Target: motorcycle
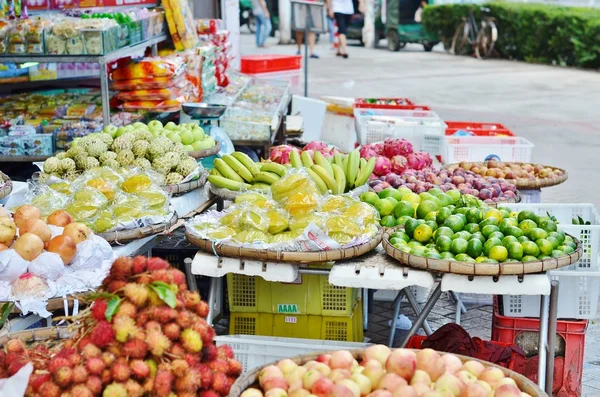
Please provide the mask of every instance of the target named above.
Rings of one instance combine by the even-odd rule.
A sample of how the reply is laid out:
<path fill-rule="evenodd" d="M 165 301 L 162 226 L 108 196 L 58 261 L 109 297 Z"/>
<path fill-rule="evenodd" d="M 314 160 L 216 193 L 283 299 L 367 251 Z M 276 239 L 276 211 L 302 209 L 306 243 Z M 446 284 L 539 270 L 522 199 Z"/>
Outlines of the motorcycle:
<path fill-rule="evenodd" d="M 239 0 L 240 17 L 239 15 L 240 23 L 240 27 L 246 25 L 251 33 L 256 33 L 256 22 L 255 18 L 253 14 L 253 8 L 251 0 Z"/>

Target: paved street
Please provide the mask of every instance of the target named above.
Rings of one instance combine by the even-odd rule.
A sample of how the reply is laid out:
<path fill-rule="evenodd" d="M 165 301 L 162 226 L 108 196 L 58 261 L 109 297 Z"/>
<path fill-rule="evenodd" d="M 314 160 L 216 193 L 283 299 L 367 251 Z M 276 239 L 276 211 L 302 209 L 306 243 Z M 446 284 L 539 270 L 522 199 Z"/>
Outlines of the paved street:
<path fill-rule="evenodd" d="M 542 202 L 590 203 L 600 206 L 600 176 L 595 169 L 600 147 L 600 114 L 597 110 L 600 88 L 600 75 L 596 72 L 499 60 L 482 61 L 466 57 L 455 57 L 447 54 L 439 46 L 431 53 L 424 53 L 421 46 L 410 45 L 397 54 L 386 50 L 350 47 L 350 59 L 336 58 L 328 43 L 320 43 L 317 52 L 322 58 L 309 61 L 309 96 L 314 97 L 325 95 L 355 97 L 408 97 L 420 104 L 430 105 L 444 120 L 500 122 L 535 144 L 532 161 L 560 167 L 569 171 L 569 180 L 560 186 L 542 190 Z M 586 338 L 586 351 L 583 387 L 584 396 L 600 396 L 600 326 L 591 320 Z M 489 339 L 491 326 L 491 306 L 477 305 L 464 315 L 462 324 L 472 335 Z M 370 316 L 369 337 L 376 342 L 386 343 L 389 333 L 387 323 L 392 315 L 391 302 L 377 304 Z M 454 307 L 450 300 L 444 299 L 433 309 L 431 325 L 435 328 L 454 320 Z M 260 52 L 295 54 L 296 46 L 276 46 L 276 39 L 270 39 L 269 48 Z M 252 36 L 242 33 L 242 54 L 257 53 Z M 402 313 L 411 314 L 407 305 L 403 305 Z"/>

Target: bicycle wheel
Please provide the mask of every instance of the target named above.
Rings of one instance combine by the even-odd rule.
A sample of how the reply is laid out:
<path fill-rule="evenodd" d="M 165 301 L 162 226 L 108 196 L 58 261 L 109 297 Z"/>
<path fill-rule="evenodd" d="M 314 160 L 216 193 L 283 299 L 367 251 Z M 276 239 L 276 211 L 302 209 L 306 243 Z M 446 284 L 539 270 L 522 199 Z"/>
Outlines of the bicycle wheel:
<path fill-rule="evenodd" d="M 482 25 L 480 30 L 477 36 L 475 48 L 475 53 L 478 59 L 484 59 L 490 57 L 493 53 L 498 34 L 497 28 L 494 22 L 490 20 L 486 21 L 482 21 Z"/>
<path fill-rule="evenodd" d="M 467 22 L 462 22 L 457 28 L 453 37 L 451 46 L 449 52 L 454 55 L 463 55 L 469 53 L 468 49 L 471 45 L 472 41 L 470 37 L 470 33 L 471 27 Z"/>

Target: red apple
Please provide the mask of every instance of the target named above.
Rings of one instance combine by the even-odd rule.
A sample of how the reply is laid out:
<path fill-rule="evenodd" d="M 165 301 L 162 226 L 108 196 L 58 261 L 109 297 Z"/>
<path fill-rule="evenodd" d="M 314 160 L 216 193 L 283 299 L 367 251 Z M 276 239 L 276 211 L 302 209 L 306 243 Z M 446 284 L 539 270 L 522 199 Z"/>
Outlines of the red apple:
<path fill-rule="evenodd" d="M 311 395 L 310 391 L 306 390 L 307 389 L 299 388 L 301 389 L 296 389 L 292 391 L 289 392 L 288 397 L 308 397 Z"/>
<path fill-rule="evenodd" d="M 455 374 L 457 378 L 461 380 L 463 383 L 468 384 L 476 382 L 478 380 L 476 376 L 469 372 L 464 370 L 460 370 Z"/>
<path fill-rule="evenodd" d="M 380 381 L 377 388 L 387 390 L 392 392 L 401 386 L 407 385 L 406 381 L 403 377 L 399 376 L 394 373 L 390 373 L 388 372 Z"/>
<path fill-rule="evenodd" d="M 302 383 L 302 379 L 304 375 L 308 370 L 306 368 L 302 367 L 298 367 L 295 369 L 284 378 L 288 381 L 290 385 L 298 381 L 300 381 L 300 383 Z"/>
<path fill-rule="evenodd" d="M 361 391 L 359 386 L 353 381 L 349 379 L 347 379 L 336 382 L 336 385 L 341 385 L 346 387 L 351 391 L 354 396 L 355 397 L 361 397 Z"/>
<path fill-rule="evenodd" d="M 334 369 L 328 376 L 328 378 L 332 380 L 334 383 L 340 380 L 346 379 L 350 378 L 352 374 L 349 370 L 345 369 Z"/>
<path fill-rule="evenodd" d="M 240 396 L 241 397 L 263 397 L 263 395 L 262 391 L 259 390 L 254 388 L 252 388 L 244 391 Z"/>
<path fill-rule="evenodd" d="M 267 380 L 263 382 L 261 386 L 262 386 L 263 390 L 268 391 L 272 389 L 276 389 L 277 388 L 285 390 L 288 390 L 289 386 L 288 382 L 283 378 L 273 378 Z"/>
<path fill-rule="evenodd" d="M 362 373 L 364 375 L 370 379 L 371 380 L 372 388 L 375 389 L 377 388 L 381 379 L 385 375 L 385 371 L 380 368 L 370 367 L 365 369 Z"/>
<path fill-rule="evenodd" d="M 278 367 L 274 365 L 271 365 L 264 368 L 260 371 L 258 376 L 259 380 L 259 384 L 264 388 L 263 384 L 267 381 L 273 379 L 284 379 L 284 375 L 282 371 Z"/>
<path fill-rule="evenodd" d="M 321 372 L 324 376 L 327 376 L 331 373 L 332 369 L 327 365 L 323 363 L 319 362 L 311 369 Z"/>
<path fill-rule="evenodd" d="M 282 359 L 284 360 L 280 360 L 277 364 L 277 366 L 283 373 L 286 376 L 298 367 L 298 366 L 295 362 L 290 359 Z"/>
<path fill-rule="evenodd" d="M 438 378 L 446 372 L 446 367 L 439 354 L 435 350 L 431 349 L 424 349 L 417 352 L 417 369 L 425 371 L 429 374 L 431 380 L 435 382 Z"/>
<path fill-rule="evenodd" d="M 331 354 L 322 354 L 317 357 L 316 361 L 319 362 L 326 364 L 328 364 L 331 358 Z"/>
<path fill-rule="evenodd" d="M 480 362 L 474 361 L 471 360 L 464 363 L 462 369 L 468 372 L 469 372 L 477 377 L 485 370 L 485 367 Z"/>
<path fill-rule="evenodd" d="M 416 370 L 413 376 L 410 381 L 410 385 L 413 386 L 417 384 L 422 384 L 428 387 L 429 388 L 430 387 L 432 382 L 430 377 L 428 373 L 422 370 Z"/>
<path fill-rule="evenodd" d="M 478 377 L 478 379 L 487 382 L 493 389 L 496 383 L 505 377 L 503 371 L 498 368 L 492 367 L 487 367 Z"/>
<path fill-rule="evenodd" d="M 465 384 L 455 376 L 449 373 L 445 373 L 437 379 L 434 386 L 434 390 L 440 391 L 447 390 L 451 392 L 453 396 L 458 396 L 465 387 Z"/>
<path fill-rule="evenodd" d="M 354 374 L 349 378 L 358 385 L 362 396 L 369 394 L 372 390 L 372 384 L 370 379 L 364 375 L 362 374 Z"/>
<path fill-rule="evenodd" d="M 379 361 L 382 365 L 385 364 L 392 351 L 391 349 L 384 345 L 373 345 L 366 348 L 363 357 L 365 361 L 372 359 Z"/>
<path fill-rule="evenodd" d="M 461 368 L 463 364 L 461 360 L 456 356 L 453 354 L 445 354 L 441 356 L 444 363 L 446 367 L 446 371 L 452 374 L 454 374 L 458 372 Z"/>
<path fill-rule="evenodd" d="M 321 397 L 325 397 L 330 394 L 333 390 L 335 383 L 330 379 L 325 377 L 321 377 L 312 385 L 311 392 L 315 395 Z"/>
<path fill-rule="evenodd" d="M 340 384 L 335 384 L 333 391 L 326 397 L 354 397 L 353 393 L 349 388 L 345 386 Z"/>
<path fill-rule="evenodd" d="M 264 397 L 288 397 L 287 391 L 279 388 L 269 389 L 265 394 Z"/>
<path fill-rule="evenodd" d="M 521 392 L 517 386 L 509 384 L 504 384 L 495 389 L 493 396 L 496 397 L 521 397 Z"/>
<path fill-rule="evenodd" d="M 395 349 L 389 356 L 385 364 L 386 371 L 389 373 L 393 373 L 407 380 L 410 380 L 414 374 L 417 367 L 417 355 L 412 350 L 404 349 Z"/>
<path fill-rule="evenodd" d="M 401 386 L 393 392 L 393 397 L 416 397 L 418 396 L 417 392 L 412 386 L 406 385 L 405 386 Z"/>
<path fill-rule="evenodd" d="M 375 391 L 367 395 L 366 397 L 393 397 L 393 394 L 390 392 L 386 390 L 375 390 Z"/>
<path fill-rule="evenodd" d="M 460 395 L 460 397 L 488 397 L 489 391 L 484 387 L 480 384 L 476 382 L 474 382 L 466 385 L 466 386 L 462 391 Z"/>
<path fill-rule="evenodd" d="M 302 379 L 303 385 L 304 388 L 308 390 L 312 390 L 313 385 L 317 382 L 316 381 L 325 376 L 320 372 L 316 370 L 309 370 L 309 371 L 305 373 Z"/>
<path fill-rule="evenodd" d="M 368 368 L 372 367 L 374 368 L 383 369 L 385 362 L 383 365 L 380 361 L 373 359 L 368 359 L 370 360 L 365 361 L 361 364 L 365 369 Z"/>
<path fill-rule="evenodd" d="M 350 370 L 352 368 L 354 360 L 354 356 L 350 352 L 346 350 L 340 350 L 342 351 L 337 351 L 332 354 L 329 362 L 329 366 L 333 369 L 341 368 L 342 369 L 346 369 Z"/>

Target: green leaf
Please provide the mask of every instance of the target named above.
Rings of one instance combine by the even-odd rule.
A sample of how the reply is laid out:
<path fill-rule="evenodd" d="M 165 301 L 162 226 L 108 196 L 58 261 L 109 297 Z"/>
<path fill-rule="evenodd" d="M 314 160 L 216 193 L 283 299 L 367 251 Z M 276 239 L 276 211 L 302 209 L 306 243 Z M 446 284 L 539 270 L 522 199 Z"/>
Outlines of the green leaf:
<path fill-rule="evenodd" d="M 174 308 L 176 307 L 176 296 L 169 285 L 163 282 L 157 281 L 150 284 L 150 288 L 154 291 L 161 300 L 166 303 L 169 307 Z"/>
<path fill-rule="evenodd" d="M 578 216 L 579 223 L 577 224 L 581 225 L 585 225 L 585 222 L 581 216 Z"/>
<path fill-rule="evenodd" d="M 116 314 L 119 308 L 120 304 L 122 300 L 121 298 L 115 297 L 108 302 L 105 314 L 106 319 L 110 322 L 115 314 Z"/>
<path fill-rule="evenodd" d="M 1 329 L 4 325 L 14 306 L 14 302 L 6 302 L 2 307 L 0 311 L 1 315 L 0 316 L 0 327 Z"/>

